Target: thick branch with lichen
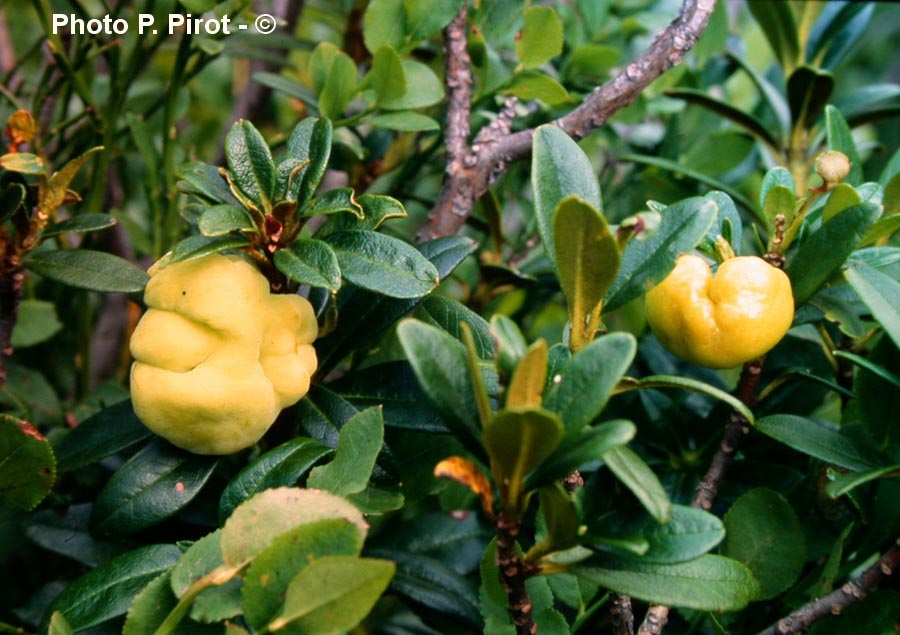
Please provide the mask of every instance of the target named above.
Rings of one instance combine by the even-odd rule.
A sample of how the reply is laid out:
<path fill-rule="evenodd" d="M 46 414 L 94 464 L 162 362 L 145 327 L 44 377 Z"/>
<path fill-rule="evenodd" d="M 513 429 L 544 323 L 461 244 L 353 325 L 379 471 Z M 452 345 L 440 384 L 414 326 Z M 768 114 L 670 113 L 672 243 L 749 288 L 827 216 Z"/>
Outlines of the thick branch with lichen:
<path fill-rule="evenodd" d="M 448 119 L 445 135 L 447 141 L 448 159 L 446 177 L 440 197 L 418 238 L 425 240 L 454 235 L 461 229 L 478 199 L 496 176 L 504 171 L 509 163 L 526 158 L 531 152 L 534 129 L 527 129 L 511 134 L 481 139 L 461 153 L 457 144 L 468 134 L 468 94 L 472 79 L 467 55 L 459 57 L 458 50 L 465 51 L 465 17 L 462 11 L 445 31 L 446 80 L 448 99 Z M 633 102 L 647 86 L 682 60 L 685 54 L 693 48 L 706 26 L 717 0 L 685 0 L 679 15 L 641 55 L 630 63 L 613 79 L 597 88 L 575 110 L 552 122 L 575 139 L 580 139 L 604 124 L 613 114 Z M 467 115 L 465 124 L 454 118 L 463 114 Z M 454 163 L 459 157 L 463 159 L 461 163 Z"/>

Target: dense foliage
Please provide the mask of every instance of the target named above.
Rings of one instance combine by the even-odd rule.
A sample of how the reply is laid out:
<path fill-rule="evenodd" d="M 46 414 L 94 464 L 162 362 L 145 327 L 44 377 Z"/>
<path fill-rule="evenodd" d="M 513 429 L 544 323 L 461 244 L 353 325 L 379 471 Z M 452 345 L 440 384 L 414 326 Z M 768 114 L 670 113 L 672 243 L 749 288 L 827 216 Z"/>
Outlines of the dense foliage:
<path fill-rule="evenodd" d="M 0 633 L 269 633 L 660 633 L 857 633 L 894 633 L 900 617 L 894 570 L 900 563 L 900 233 L 900 93 L 896 52 L 900 7 L 889 3 L 674 0 L 402 0 L 188 1 L 87 2 L 6 0 L 0 12 L 0 119 L 8 124 L 0 168 Z M 159 269 L 219 253 L 239 254 L 261 271 L 273 294 L 303 294 L 317 315 L 316 364 L 308 394 L 281 413 L 257 444 L 235 453 L 194 454 L 158 438 L 136 417 L 129 390 L 129 338 L 146 307 L 142 291 Z M 779 343 L 742 367 L 714 370 L 678 359 L 659 342 L 677 338 L 677 325 L 658 340 L 646 324 L 645 295 L 689 252 L 717 265 L 736 256 L 757 256 L 793 289 L 794 318 L 786 337 L 734 336 Z M 86 20 L 109 15 L 130 25 L 123 35 L 55 30 L 54 13 Z M 227 16 L 233 34 L 165 30 L 165 15 Z M 189 357 L 194 342 L 170 328 L 157 344 Z M 694 336 L 667 348 L 699 362 Z M 226 414 L 263 398 L 231 393 Z M 140 15 L 157 15 L 158 32 L 138 33 Z M 260 32 L 262 13 L 277 14 L 276 32 Z M 590 101 L 600 85 L 618 100 Z"/>

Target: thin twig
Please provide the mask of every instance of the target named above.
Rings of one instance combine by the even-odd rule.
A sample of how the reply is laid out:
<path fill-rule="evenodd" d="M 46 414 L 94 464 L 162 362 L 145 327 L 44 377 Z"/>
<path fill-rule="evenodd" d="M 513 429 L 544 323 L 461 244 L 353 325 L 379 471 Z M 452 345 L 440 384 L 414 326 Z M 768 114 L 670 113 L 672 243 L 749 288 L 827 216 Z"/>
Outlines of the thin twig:
<path fill-rule="evenodd" d="M 534 573 L 523 561 L 516 547 L 516 540 L 519 530 L 519 521 L 501 512 L 498 516 L 496 522 L 497 539 L 496 560 L 499 569 L 501 583 L 507 595 L 507 606 L 513 620 L 517 635 L 535 635 L 538 629 L 533 616 L 533 606 L 525 584 L 528 577 Z"/>
<path fill-rule="evenodd" d="M 886 577 L 892 575 L 900 563 L 900 538 L 884 555 L 857 578 L 848 582 L 828 595 L 807 604 L 761 632 L 757 635 L 788 635 L 806 630 L 815 622 L 829 615 L 838 615 L 847 607 L 861 600 Z"/>
<path fill-rule="evenodd" d="M 683 59 L 700 37 L 716 4 L 716 0 L 684 0 L 679 16 L 667 27 L 645 51 L 613 79 L 597 88 L 575 110 L 552 122 L 575 139 L 581 139 L 606 122 L 612 114 L 632 103 L 647 86 Z M 449 159 L 446 179 L 439 199 L 418 238 L 425 240 L 457 234 L 473 209 L 475 201 L 485 192 L 494 178 L 505 170 L 510 162 L 520 160 L 530 155 L 534 129 L 526 129 L 489 143 L 474 146 L 465 155 L 464 169 L 451 169 L 449 164 L 457 154 L 448 146 Z M 464 70 L 447 74 L 448 112 L 453 109 L 460 77 L 472 81 L 467 56 L 452 61 L 466 64 Z M 458 40 L 463 50 L 465 42 L 464 24 L 456 24 L 457 17 L 446 32 L 448 42 Z M 462 137 L 448 130 L 456 142 Z"/>

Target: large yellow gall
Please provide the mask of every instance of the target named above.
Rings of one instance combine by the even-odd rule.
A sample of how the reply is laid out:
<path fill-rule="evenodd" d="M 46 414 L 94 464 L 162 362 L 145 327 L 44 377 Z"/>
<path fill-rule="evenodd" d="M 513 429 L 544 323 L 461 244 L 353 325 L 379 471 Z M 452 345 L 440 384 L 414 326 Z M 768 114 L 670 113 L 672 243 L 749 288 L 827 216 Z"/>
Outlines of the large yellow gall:
<path fill-rule="evenodd" d="M 791 325 L 794 313 L 793 295 L 789 279 L 783 271 L 756 257 L 737 257 L 723 261 L 714 277 L 706 262 L 697 256 L 684 255 L 679 258 L 673 271 L 658 285 L 649 291 L 646 297 L 647 318 L 653 332 L 666 349 L 684 360 L 711 368 L 730 368 L 752 360 L 768 352 L 784 337 Z"/>
<path fill-rule="evenodd" d="M 136 414 L 149 429 L 180 447 L 198 454 L 226 455 L 251 446 L 261 438 L 282 409 L 295 403 L 307 392 L 317 361 L 312 344 L 319 330 L 311 304 L 297 295 L 272 295 L 267 281 L 254 266 L 237 256 L 213 255 L 164 266 L 153 274 L 145 290 L 146 311 L 131 338 L 130 349 L 135 360 L 131 370 L 131 393 Z"/>

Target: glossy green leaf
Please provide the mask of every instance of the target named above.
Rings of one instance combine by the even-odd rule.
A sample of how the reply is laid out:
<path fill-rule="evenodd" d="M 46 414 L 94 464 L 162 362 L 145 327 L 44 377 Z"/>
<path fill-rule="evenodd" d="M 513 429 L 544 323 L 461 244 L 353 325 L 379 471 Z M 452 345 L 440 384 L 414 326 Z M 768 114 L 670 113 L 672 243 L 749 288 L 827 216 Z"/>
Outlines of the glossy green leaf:
<path fill-rule="evenodd" d="M 383 46 L 390 46 L 397 50 L 401 49 L 404 43 L 407 30 L 404 0 L 372 0 L 367 6 L 364 17 L 363 26 L 363 38 L 366 47 L 370 52 L 374 53 Z"/>
<path fill-rule="evenodd" d="M 81 249 L 48 251 L 44 250 L 29 252 L 24 261 L 27 268 L 44 277 L 73 287 L 95 291 L 117 293 L 132 293 L 142 291 L 149 277 L 143 270 L 123 258 L 104 252 Z"/>
<path fill-rule="evenodd" d="M 374 53 L 371 69 L 364 79 L 362 87 L 374 91 L 377 103 L 383 100 L 398 99 L 404 96 L 408 89 L 403 70 L 402 61 L 394 48 L 388 45 L 383 45 Z"/>
<path fill-rule="evenodd" d="M 873 226 L 882 210 L 876 203 L 866 202 L 846 210 L 800 241 L 796 251 L 788 259 L 786 269 L 791 281 L 796 306 L 803 305 L 840 268 L 868 230 Z"/>
<path fill-rule="evenodd" d="M 850 159 L 851 165 L 850 173 L 843 181 L 851 185 L 859 185 L 863 182 L 862 161 L 849 126 L 841 113 L 834 106 L 828 105 L 825 109 L 825 117 L 826 137 L 828 148 L 842 152 Z"/>
<path fill-rule="evenodd" d="M 498 369 L 509 377 L 527 350 L 527 343 L 524 336 L 516 323 L 505 315 L 495 314 L 490 321 L 491 334 L 496 341 L 496 353 Z"/>
<path fill-rule="evenodd" d="M 839 63 L 850 49 L 857 44 L 866 31 L 875 8 L 873 4 L 849 2 L 845 3 L 826 3 L 810 32 L 807 48 L 807 59 L 820 61 L 823 68 L 832 69 Z"/>
<path fill-rule="evenodd" d="M 628 378 L 619 385 L 617 392 L 623 392 L 629 390 L 652 388 L 673 388 L 692 391 L 707 395 L 727 404 L 752 423 L 756 420 L 752 411 L 741 401 L 729 393 L 703 381 L 684 376 L 654 375 L 644 377 L 639 380 Z"/>
<path fill-rule="evenodd" d="M 726 535 L 721 547 L 721 553 L 746 565 L 760 583 L 759 593 L 755 599 L 769 599 L 790 588 L 800 574 L 806 559 L 806 542 L 803 529 L 797 516 L 790 504 L 778 492 L 765 488 L 757 488 L 748 492 L 735 501 L 724 518 Z"/>
<path fill-rule="evenodd" d="M 513 373 L 506 391 L 505 408 L 522 408 L 541 405 L 543 393 L 546 381 L 547 367 L 547 345 L 545 340 L 541 339 L 530 346 Z"/>
<path fill-rule="evenodd" d="M 416 318 L 426 323 L 439 327 L 461 341 L 463 337 L 461 327 L 464 322 L 471 329 L 475 344 L 478 359 L 488 360 L 494 357 L 494 343 L 492 338 L 489 324 L 479 315 L 459 302 L 443 296 L 431 295 L 423 301 L 415 313 Z"/>
<path fill-rule="evenodd" d="M 406 30 L 408 39 L 412 42 L 417 42 L 438 34 L 453 19 L 463 6 L 464 0 L 447 0 L 437 3 L 430 0 L 404 0 L 404 6 L 406 18 Z"/>
<path fill-rule="evenodd" d="M 555 415 L 539 408 L 502 409 L 485 426 L 483 432 L 483 442 L 491 461 L 491 470 L 494 482 L 498 484 L 502 505 L 514 511 L 522 511 L 525 477 L 557 448 L 562 437 L 563 425 Z"/>
<path fill-rule="evenodd" d="M 194 162 L 179 166 L 175 171 L 176 177 L 180 179 L 177 184 L 178 189 L 182 192 L 193 196 L 210 204 L 222 204 L 239 205 L 239 201 L 235 197 L 228 185 L 215 166 L 199 162 Z"/>
<path fill-rule="evenodd" d="M 161 440 L 156 440 L 129 459 L 111 478 L 97 497 L 91 514 L 91 531 L 103 536 L 131 534 L 152 526 L 173 515 L 195 498 L 211 475 L 217 463 L 217 458 L 196 455 L 180 450 Z"/>
<path fill-rule="evenodd" d="M 634 438 L 637 430 L 632 422 L 621 419 L 617 419 L 584 429 L 580 434 L 565 437 L 558 448 L 529 475 L 526 481 L 526 489 L 532 490 L 563 479 L 568 475 L 590 463 L 600 460 L 607 451 L 615 447 L 624 445 Z"/>
<path fill-rule="evenodd" d="M 211 572 L 224 564 L 220 543 L 222 531 L 217 530 L 193 542 L 187 549 L 172 569 L 170 573 L 170 588 L 177 597 L 183 597 L 190 587 Z"/>
<path fill-rule="evenodd" d="M 344 278 L 358 286 L 396 298 L 412 298 L 424 296 L 437 286 L 439 278 L 436 268 L 418 251 L 406 243 L 386 235 L 367 231 L 349 230 L 330 235 L 324 238 L 335 252 Z"/>
<path fill-rule="evenodd" d="M 340 496 L 356 493 L 365 489 L 375 464 L 375 460 L 382 447 L 384 432 L 384 424 L 381 407 L 373 407 L 359 413 L 352 418 L 341 428 L 340 436 L 334 458 L 330 463 L 315 468 L 311 471 L 307 483 L 309 487 L 325 490 Z"/>
<path fill-rule="evenodd" d="M 825 491 L 831 498 L 836 498 L 854 489 L 859 486 L 881 478 L 897 478 L 900 474 L 900 464 L 895 464 L 890 466 L 868 471 L 838 475 L 826 486 Z"/>
<path fill-rule="evenodd" d="M 774 236 L 776 215 L 784 215 L 785 227 L 789 227 L 795 216 L 797 201 L 793 188 L 779 184 L 775 184 L 767 191 L 763 208 L 766 221 L 766 226 L 770 236 Z"/>
<path fill-rule="evenodd" d="M 74 631 L 61 612 L 57 611 L 52 614 L 48 629 L 48 635 L 74 635 Z"/>
<path fill-rule="evenodd" d="M 334 57 L 327 73 L 327 80 L 318 97 L 319 110 L 323 117 L 336 119 L 344 112 L 353 96 L 357 91 L 357 67 L 349 56 L 342 52 L 338 52 Z"/>
<path fill-rule="evenodd" d="M 863 471 L 886 466 L 889 462 L 866 447 L 862 447 L 853 439 L 835 429 L 807 418 L 794 415 L 783 414 L 764 417 L 756 422 L 756 428 L 764 434 L 802 453 L 849 470 Z"/>
<path fill-rule="evenodd" d="M 309 489 L 287 488 L 262 490 L 236 508 L 223 527 L 220 544 L 225 563 L 230 566 L 240 566 L 250 561 L 268 547 L 276 537 L 298 526 L 329 519 L 343 519 L 353 524 L 363 539 L 369 527 L 359 510 L 342 498 L 327 492 Z"/>
<path fill-rule="evenodd" d="M 856 189 L 850 185 L 845 183 L 841 183 L 831 191 L 822 213 L 822 219 L 824 223 L 828 222 L 838 214 L 862 202 L 859 194 Z"/>
<path fill-rule="evenodd" d="M 799 62 L 800 52 L 800 45 L 798 41 L 797 28 L 791 7 L 783 2 L 763 0 L 749 3 L 748 8 L 761 29 L 781 66 L 787 75 Z"/>
<path fill-rule="evenodd" d="M 603 460 L 607 466 L 617 478 L 621 482 L 631 491 L 644 507 L 659 523 L 667 523 L 671 519 L 672 511 L 672 505 L 665 490 L 656 475 L 636 453 L 625 446 L 614 446 L 602 455 Z"/>
<path fill-rule="evenodd" d="M 664 564 L 672 564 L 689 561 L 699 557 L 708 552 L 719 544 L 725 536 L 726 529 L 720 519 L 706 511 L 682 505 L 673 505 L 671 519 L 663 525 L 650 519 L 645 528 L 644 534 L 649 542 L 649 548 L 640 558 L 640 562 Z"/>
<path fill-rule="evenodd" d="M 18 153 L 10 153 L 0 156 L 0 167 L 10 171 L 24 174 L 45 175 L 47 170 L 46 165 L 43 159 L 35 154 L 20 152 Z"/>
<path fill-rule="evenodd" d="M 360 218 L 364 217 L 364 210 L 356 198 L 353 188 L 337 188 L 320 194 L 307 203 L 299 212 L 301 217 L 308 217 L 333 214 L 340 212 L 348 212 Z"/>
<path fill-rule="evenodd" d="M 787 86 L 788 101 L 790 106 L 792 119 L 796 124 L 806 128 L 811 127 L 828 102 L 834 88 L 834 78 L 832 74 L 817 68 L 809 66 L 802 66 L 794 71 L 788 79 Z"/>
<path fill-rule="evenodd" d="M 395 564 L 389 561 L 341 556 L 326 556 L 313 561 L 292 580 L 285 593 L 284 606 L 276 618 L 268 626 L 269 630 L 276 631 L 288 625 L 307 633 L 335 634 L 350 630 L 365 618 L 390 582 L 395 570 Z"/>
<path fill-rule="evenodd" d="M 711 96 L 706 92 L 700 90 L 688 88 L 680 88 L 666 91 L 667 96 L 681 99 L 715 113 L 737 124 L 773 149 L 779 148 L 780 144 L 764 123 L 752 114 L 736 107 L 723 100 Z M 728 169 L 721 169 L 718 173 L 726 172 Z"/>
<path fill-rule="evenodd" d="M 209 236 L 197 235 L 191 236 L 179 242 L 171 252 L 171 256 L 166 264 L 190 260 L 227 250 L 238 249 L 250 245 L 250 240 L 245 235 L 238 233 L 231 233 L 221 236 Z"/>
<path fill-rule="evenodd" d="M 366 122 L 375 128 L 382 128 L 390 130 L 395 130 L 403 132 L 424 132 L 439 131 L 441 127 L 439 122 L 431 117 L 412 111 L 403 111 L 377 115 L 367 119 Z"/>
<path fill-rule="evenodd" d="M 0 501 L 12 507 L 28 511 L 37 506 L 49 493 L 56 479 L 56 460 L 52 449 L 46 438 L 32 425 L 25 421 L 3 414 L 0 418 L 0 454 L 3 458 L 0 462 Z"/>
<path fill-rule="evenodd" d="M 292 156 L 300 160 L 308 160 L 309 164 L 300 177 L 295 180 L 290 189 L 288 200 L 297 200 L 300 210 L 312 198 L 320 183 L 326 171 L 331 154 L 333 131 L 331 121 L 325 117 L 314 120 L 311 128 L 306 127 L 295 129 L 296 135 L 292 135 L 288 142 L 288 148 Z"/>
<path fill-rule="evenodd" d="M 198 225 L 201 232 L 204 236 L 222 236 L 234 231 L 257 231 L 256 227 L 248 212 L 243 208 L 226 204 L 222 204 L 207 208 L 201 216 Z"/>
<path fill-rule="evenodd" d="M 334 293 L 341 287 L 341 271 L 336 254 L 330 245 L 321 240 L 309 239 L 300 239 L 295 241 L 287 248 L 276 251 L 274 255 L 274 262 L 277 268 L 289 278 L 299 283 L 328 289 Z"/>
<path fill-rule="evenodd" d="M 130 400 L 124 400 L 101 410 L 85 420 L 64 436 L 56 448 L 56 453 L 61 473 L 69 472 L 93 463 L 122 450 L 129 448 L 153 436 L 152 432 L 144 426 L 136 416 Z"/>
<path fill-rule="evenodd" d="M 662 280 L 671 272 L 678 256 L 693 249 L 708 232 L 716 218 L 718 207 L 713 201 L 694 196 L 666 208 L 661 217 L 661 223 L 654 234 L 646 238 L 639 236 L 629 242 L 622 253 L 618 275 L 605 300 L 605 311 L 610 311 L 637 297 Z"/>
<path fill-rule="evenodd" d="M 398 111 L 419 109 L 439 103 L 445 97 L 441 81 L 429 67 L 419 62 L 411 60 L 403 60 L 402 65 L 407 87 L 413 87 L 400 97 L 385 97 L 381 100 L 380 107 L 386 110 Z"/>
<path fill-rule="evenodd" d="M 245 195 L 257 205 L 259 210 L 268 212 L 271 208 L 271 203 L 274 193 L 276 168 L 269 148 L 262 136 L 252 123 L 243 119 L 234 123 L 226 138 L 225 145 L 226 158 L 235 183 Z"/>
<path fill-rule="evenodd" d="M 55 611 L 60 611 L 76 631 L 83 630 L 113 618 L 125 615 L 134 597 L 151 581 L 172 567 L 181 555 L 181 551 L 174 545 L 156 544 L 147 546 L 125 553 L 103 564 L 70 584 L 56 597 L 47 610 L 45 620 Z"/>
<path fill-rule="evenodd" d="M 51 302 L 40 300 L 23 300 L 19 303 L 17 320 L 13 329 L 10 344 L 14 349 L 28 347 L 46 341 L 62 330 L 63 325 L 57 317 L 55 305 Z"/>
<path fill-rule="evenodd" d="M 626 594 L 649 603 L 708 611 L 736 611 L 742 609 L 758 595 L 759 586 L 749 569 L 737 561 L 719 555 L 705 555 L 689 562 L 674 564 L 643 564 L 636 562 L 624 563 L 618 566 L 600 566 L 578 565 L 570 570 L 577 575 L 619 593 Z"/>
<path fill-rule="evenodd" d="M 122 635 L 153 635 L 177 604 L 177 599 L 170 588 L 170 572 L 166 571 L 149 582 L 135 597 L 128 610 L 122 631 Z M 209 628 L 183 618 L 173 632 L 177 635 L 191 635 L 195 633 L 199 635 L 206 633 Z"/>
<path fill-rule="evenodd" d="M 335 330 L 328 336 L 316 342 L 316 346 L 320 369 L 337 362 L 352 351 L 360 349 L 375 340 L 389 327 L 416 307 L 423 299 L 417 298 L 400 300 L 377 294 L 355 287 L 345 287 L 338 296 L 338 310 L 341 317 Z M 418 247 L 420 253 L 434 265 L 441 279 L 445 279 L 475 248 L 475 243 L 467 237 L 454 236 L 428 242 Z"/>
<path fill-rule="evenodd" d="M 107 214 L 97 213 L 87 213 L 71 217 L 71 218 L 49 225 L 41 233 L 41 237 L 45 238 L 71 232 L 72 233 L 85 233 L 109 228 L 115 226 L 118 222 L 114 217 Z"/>
<path fill-rule="evenodd" d="M 852 261 L 845 272 L 846 278 L 856 292 L 891 339 L 900 347 L 900 284 L 892 277 L 874 268 L 860 262 Z"/>
<path fill-rule="evenodd" d="M 613 390 L 634 359 L 638 344 L 632 335 L 625 333 L 613 333 L 595 340 L 572 356 L 562 367 L 557 377 L 551 378 L 555 386 L 550 392 L 545 403 L 546 408 L 558 414 L 565 427 L 565 438 L 570 439 L 577 437 L 582 430 L 601 414 Z"/>
<path fill-rule="evenodd" d="M 276 537 L 269 546 L 257 555 L 245 573 L 241 593 L 245 619 L 255 629 L 261 629 L 275 617 L 281 607 L 283 598 L 292 580 L 315 559 L 324 556 L 354 556 L 359 554 L 362 548 L 362 537 L 355 526 L 343 519 L 326 519 L 298 526 Z"/>
<path fill-rule="evenodd" d="M 523 100 L 540 100 L 550 106 L 557 106 L 568 102 L 571 98 L 565 87 L 549 75 L 535 70 L 525 70 L 514 75 L 502 90 L 502 94 L 512 95 Z"/>
<path fill-rule="evenodd" d="M 361 210 L 359 216 L 347 213 L 340 213 L 330 216 L 315 235 L 321 237 L 341 231 L 348 230 L 364 230 L 373 231 L 382 225 L 385 221 L 395 218 L 404 218 L 408 215 L 402 204 L 394 198 L 384 195 L 364 194 L 358 198 L 356 202 Z"/>
<path fill-rule="evenodd" d="M 237 506 L 262 490 L 295 485 L 318 461 L 332 453 L 330 448 L 313 439 L 305 437 L 298 437 L 276 447 L 255 459 L 245 467 L 230 481 L 223 491 L 219 503 L 219 515 L 220 521 L 226 520 Z"/>
<path fill-rule="evenodd" d="M 529 552 L 529 560 L 534 557 L 536 551 L 546 553 L 563 550 L 575 545 L 579 530 L 578 513 L 571 496 L 559 481 L 540 489 L 539 494 L 540 508 L 546 527 L 546 537 Z"/>
<path fill-rule="evenodd" d="M 555 242 L 553 237 L 554 217 L 561 202 L 568 197 L 575 195 L 602 213 L 603 208 L 600 190 L 593 166 L 587 156 L 569 136 L 556 126 L 546 125 L 538 128 L 535 133 L 532 157 L 532 187 L 537 225 L 545 250 L 552 262 L 555 262 Z"/>
<path fill-rule="evenodd" d="M 462 343 L 438 328 L 413 320 L 403 320 L 397 329 L 399 340 L 424 392 L 442 415 L 448 427 L 460 440 L 474 451 L 481 453 L 481 431 L 478 423 L 479 416 L 469 379 L 465 348 Z"/>
<path fill-rule="evenodd" d="M 564 39 L 562 26 L 559 17 L 551 7 L 537 6 L 532 6 L 524 11 L 524 25 L 515 41 L 515 51 L 521 68 L 528 69 L 537 68 L 562 53 Z"/>
<path fill-rule="evenodd" d="M 599 317 L 596 311 L 606 293 L 612 285 L 618 272 L 620 256 L 618 244 L 602 214 L 588 203 L 576 196 L 571 196 L 562 200 L 557 207 L 553 222 L 554 253 L 561 286 L 567 301 L 572 332 L 572 343 L 578 347 L 584 346 L 593 339 Z"/>

